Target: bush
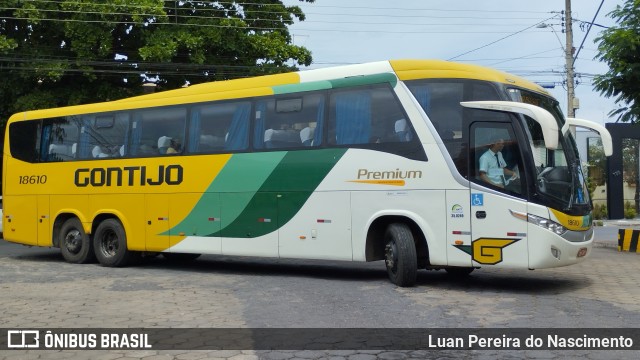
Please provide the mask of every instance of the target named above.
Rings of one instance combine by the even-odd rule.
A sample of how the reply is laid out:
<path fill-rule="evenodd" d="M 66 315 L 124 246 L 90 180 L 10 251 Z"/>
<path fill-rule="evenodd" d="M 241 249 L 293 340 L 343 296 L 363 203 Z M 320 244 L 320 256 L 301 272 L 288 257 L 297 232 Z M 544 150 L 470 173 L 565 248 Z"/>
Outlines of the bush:
<path fill-rule="evenodd" d="M 625 202 L 624 211 L 624 218 L 627 219 L 634 219 L 636 215 L 636 211 L 633 205 L 629 202 Z"/>
<path fill-rule="evenodd" d="M 593 217 L 595 220 L 606 219 L 608 218 L 608 214 L 606 205 L 595 204 L 593 210 Z"/>

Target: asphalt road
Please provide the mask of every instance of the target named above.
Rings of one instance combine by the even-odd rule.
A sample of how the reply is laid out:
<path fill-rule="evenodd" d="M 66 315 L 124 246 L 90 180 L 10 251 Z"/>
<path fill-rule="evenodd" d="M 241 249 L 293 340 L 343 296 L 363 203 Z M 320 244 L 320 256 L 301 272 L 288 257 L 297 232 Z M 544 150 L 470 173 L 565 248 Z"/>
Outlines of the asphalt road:
<path fill-rule="evenodd" d="M 595 230 L 598 243 L 588 261 L 570 267 L 532 271 L 482 268 L 465 279 L 450 278 L 444 272 L 420 271 L 417 286 L 412 288 L 398 288 L 388 282 L 383 262 L 356 263 L 215 256 L 204 256 L 190 264 L 171 264 L 159 257 L 137 266 L 125 268 L 105 268 L 96 264 L 78 265 L 64 263 L 57 249 L 31 248 L 0 241 L 0 303 L 3 307 L 0 328 L 245 328 L 481 328 L 536 328 L 545 329 L 568 328 L 637 328 L 640 323 L 640 290 L 636 274 L 640 274 L 640 255 L 616 251 L 617 227 L 607 226 Z M 224 358 L 233 360 L 252 359 L 338 359 L 359 360 L 425 358 L 527 358 L 634 359 L 640 357 L 638 351 L 544 350 L 393 351 L 385 350 L 334 350 L 328 351 L 272 350 L 185 351 L 181 350 L 38 351 L 12 350 L 0 352 L 0 359 L 40 358 L 162 359 Z"/>

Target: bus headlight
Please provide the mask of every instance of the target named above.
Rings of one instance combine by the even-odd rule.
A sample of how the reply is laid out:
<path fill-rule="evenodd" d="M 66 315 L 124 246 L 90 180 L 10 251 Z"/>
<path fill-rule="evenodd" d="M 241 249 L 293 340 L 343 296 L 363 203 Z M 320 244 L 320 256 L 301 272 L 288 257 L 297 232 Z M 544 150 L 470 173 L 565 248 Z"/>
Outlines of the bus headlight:
<path fill-rule="evenodd" d="M 543 218 L 532 214 L 528 214 L 528 222 L 544 228 L 550 230 L 558 235 L 562 235 L 568 230 L 564 226 L 548 219 Z"/>

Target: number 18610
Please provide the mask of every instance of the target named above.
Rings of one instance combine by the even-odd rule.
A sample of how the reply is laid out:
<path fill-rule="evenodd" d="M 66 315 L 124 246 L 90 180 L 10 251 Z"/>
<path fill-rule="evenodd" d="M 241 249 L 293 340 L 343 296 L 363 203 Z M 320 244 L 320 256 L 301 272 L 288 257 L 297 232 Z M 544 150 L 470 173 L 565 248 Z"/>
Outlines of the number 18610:
<path fill-rule="evenodd" d="M 19 184 L 26 185 L 41 184 L 45 184 L 47 181 L 47 176 L 45 175 L 27 175 L 25 176 L 19 176 Z"/>

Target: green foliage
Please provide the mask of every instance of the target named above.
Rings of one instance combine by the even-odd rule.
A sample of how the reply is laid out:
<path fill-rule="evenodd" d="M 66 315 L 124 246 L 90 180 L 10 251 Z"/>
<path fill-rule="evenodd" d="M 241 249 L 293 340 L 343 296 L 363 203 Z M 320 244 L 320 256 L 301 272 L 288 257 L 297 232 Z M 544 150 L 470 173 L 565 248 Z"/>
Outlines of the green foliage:
<path fill-rule="evenodd" d="M 627 219 L 634 219 L 636 215 L 636 211 L 634 205 L 631 204 L 631 202 L 627 201 L 624 206 L 624 218 Z"/>
<path fill-rule="evenodd" d="M 639 140 L 635 139 L 623 139 L 622 142 L 623 170 L 623 180 L 629 184 L 633 184 L 638 185 L 638 171 L 639 167 L 638 162 L 638 155 L 640 152 L 640 144 Z"/>
<path fill-rule="evenodd" d="M 599 138 L 589 138 L 588 141 L 587 157 L 588 161 L 587 168 L 588 182 L 589 191 L 593 196 L 593 192 L 597 186 L 604 185 L 606 178 L 606 158 L 602 144 L 602 140 Z"/>
<path fill-rule="evenodd" d="M 587 190 L 591 199 L 595 198 L 594 197 L 594 192 L 597 186 L 595 181 L 590 177 L 588 177 L 585 179 Z"/>
<path fill-rule="evenodd" d="M 197 2 L 153 0 L 119 0 L 103 1 L 87 0 L 35 1 L 0 0 L 0 16 L 5 19 L 0 27 L 0 70 L 2 77 L 0 84 L 0 123 L 4 123 L 12 113 L 32 109 L 112 100 L 143 93 L 142 82 L 152 77 L 163 90 L 178 88 L 187 83 L 194 84 L 204 82 L 295 70 L 298 66 L 311 64 L 311 53 L 306 49 L 293 44 L 288 29 L 295 19 L 304 20 L 304 15 L 298 6 L 284 6 L 280 0 L 254 0 L 250 2 Z"/>
<path fill-rule="evenodd" d="M 592 215 L 593 213 L 593 218 L 597 220 L 606 219 L 608 218 L 608 214 L 606 205 L 595 204 L 593 210 Z"/>
<path fill-rule="evenodd" d="M 10 39 L 3 35 L 0 35 L 0 54 L 4 54 L 11 50 L 15 49 L 18 46 L 16 41 L 14 39 Z"/>
<path fill-rule="evenodd" d="M 595 41 L 599 42 L 597 59 L 608 64 L 609 70 L 606 74 L 596 76 L 594 80 L 595 88 L 607 97 L 615 97 L 615 102 L 620 106 L 609 113 L 617 117 L 619 121 L 636 123 L 640 121 L 640 0 L 626 0 L 622 6 L 618 5 L 615 10 L 608 15 L 617 20 L 618 25 L 605 30 Z"/>

